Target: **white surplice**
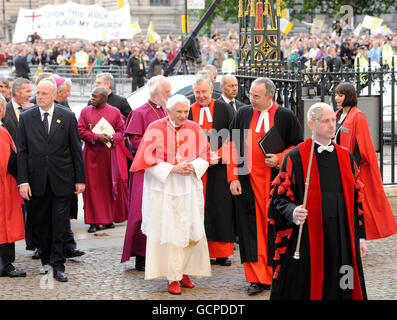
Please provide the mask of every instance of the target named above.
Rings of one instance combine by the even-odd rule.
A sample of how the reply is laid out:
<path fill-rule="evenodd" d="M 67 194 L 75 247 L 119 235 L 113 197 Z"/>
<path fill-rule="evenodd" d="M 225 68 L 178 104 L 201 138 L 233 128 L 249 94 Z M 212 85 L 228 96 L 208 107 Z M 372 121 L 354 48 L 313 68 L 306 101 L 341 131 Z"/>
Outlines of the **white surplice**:
<path fill-rule="evenodd" d="M 170 281 L 178 281 L 182 279 L 183 274 L 201 277 L 211 275 L 210 260 L 204 225 L 204 206 L 203 187 L 201 178 L 210 164 L 200 157 L 191 162 L 196 173 L 186 176 L 170 173 L 174 165 L 164 162 L 145 170 L 142 201 L 142 231 L 147 237 L 145 273 L 145 279 L 165 278 Z"/>

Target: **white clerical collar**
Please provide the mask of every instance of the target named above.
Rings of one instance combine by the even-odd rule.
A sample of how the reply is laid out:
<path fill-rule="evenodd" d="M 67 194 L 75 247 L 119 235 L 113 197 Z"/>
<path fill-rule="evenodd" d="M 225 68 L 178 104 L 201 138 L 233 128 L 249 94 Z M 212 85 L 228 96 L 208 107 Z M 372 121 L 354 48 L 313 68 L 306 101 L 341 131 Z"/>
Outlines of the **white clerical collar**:
<path fill-rule="evenodd" d="M 54 112 L 54 105 L 53 103 L 51 107 L 48 111 L 44 111 L 39 105 L 39 108 L 41 116 L 43 116 L 43 114 L 47 112 L 50 116 L 52 116 Z"/>
<path fill-rule="evenodd" d="M 153 106 L 158 109 L 162 108 L 162 106 L 158 105 L 152 101 L 150 100 L 149 99 L 149 103 Z"/>
<path fill-rule="evenodd" d="M 334 150 L 334 146 L 331 142 L 331 140 L 328 141 L 330 142 L 326 145 L 324 145 L 315 140 L 313 141 L 319 145 L 318 149 L 317 147 L 317 151 L 320 155 L 323 151 L 333 152 Z"/>
<path fill-rule="evenodd" d="M 332 144 L 331 138 L 327 144 L 323 144 L 319 142 L 312 137 L 312 140 L 315 140 L 313 141 L 319 145 L 319 146 L 323 146 L 326 147 Z"/>
<path fill-rule="evenodd" d="M 210 123 L 214 122 L 213 121 L 212 117 L 211 112 L 208 106 L 201 106 L 200 110 L 199 119 L 199 125 L 203 125 L 204 121 L 204 112 L 206 116 L 207 117 L 207 121 Z"/>
<path fill-rule="evenodd" d="M 169 117 L 169 120 L 171 124 L 174 128 L 178 128 L 182 126 L 178 125 L 176 125 Z"/>
<path fill-rule="evenodd" d="M 269 120 L 269 111 L 272 106 L 273 106 L 274 102 L 272 100 L 272 104 L 269 107 L 264 110 L 260 111 L 260 114 L 255 131 L 256 133 L 260 133 L 260 128 L 261 130 L 262 125 L 264 125 L 264 129 L 265 133 L 269 131 L 270 127 Z"/>

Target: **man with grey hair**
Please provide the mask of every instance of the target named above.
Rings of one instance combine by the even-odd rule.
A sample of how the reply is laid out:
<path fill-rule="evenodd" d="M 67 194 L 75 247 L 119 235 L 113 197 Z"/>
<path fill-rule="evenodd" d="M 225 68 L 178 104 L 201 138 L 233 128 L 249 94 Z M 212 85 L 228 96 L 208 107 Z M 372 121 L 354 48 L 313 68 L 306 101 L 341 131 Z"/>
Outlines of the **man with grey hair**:
<path fill-rule="evenodd" d="M 22 210 L 20 203 L 20 197 L 18 191 L 16 179 L 16 147 L 11 137 L 6 129 L 2 125 L 1 119 L 4 117 L 6 109 L 6 101 L 2 94 L 0 94 L 0 179 L 2 183 L 0 190 L 1 207 L 0 214 L 0 277 L 25 277 L 27 272 L 15 268 L 13 264 L 15 260 L 15 242 L 24 239 L 24 224 Z"/>
<path fill-rule="evenodd" d="M 7 108 L 5 117 L 3 119 L 3 123 L 6 128 L 9 132 L 14 141 L 16 141 L 16 133 L 20 114 L 23 108 L 28 108 L 34 105 L 28 101 L 32 96 L 32 87 L 31 83 L 28 79 L 22 78 L 17 78 L 13 83 L 12 91 L 13 97 L 7 104 Z"/>
<path fill-rule="evenodd" d="M 108 94 L 107 103 L 110 105 L 115 107 L 119 109 L 124 119 L 126 119 L 131 111 L 131 108 L 126 98 L 119 95 L 113 92 L 114 84 L 114 79 L 111 73 L 101 73 L 96 76 L 95 87 L 106 87 Z M 88 105 L 92 104 L 91 100 L 89 100 Z"/>
<path fill-rule="evenodd" d="M 181 286 L 191 289 L 195 287 L 194 283 L 190 280 L 190 276 L 204 277 L 211 275 L 211 270 L 206 235 L 204 227 L 204 201 L 201 178 L 208 168 L 210 160 L 210 148 L 205 133 L 196 123 L 188 120 L 189 108 L 189 101 L 182 94 L 171 97 L 167 105 L 168 117 L 160 119 L 151 123 L 145 133 L 131 168 L 131 172 L 144 172 L 144 183 L 142 201 L 142 232 L 147 236 L 145 278 L 147 280 L 159 278 L 164 278 L 168 280 L 168 293 L 173 294 L 181 294 Z M 154 142 L 152 136 L 158 137 Z"/>
<path fill-rule="evenodd" d="M 215 76 L 213 70 L 211 67 L 207 66 L 201 70 L 196 73 L 196 76 L 205 76 L 209 78 L 211 82 L 213 90 L 212 91 L 212 96 L 215 100 L 220 98 L 222 93 L 215 88 L 216 80 L 216 74 Z M 191 90 L 184 95 L 190 100 L 191 104 L 193 104 L 196 100 L 193 90 Z M 217 69 L 214 66 L 215 70 Z"/>
<path fill-rule="evenodd" d="M 244 265 L 246 281 L 250 283 L 247 293 L 253 295 L 270 288 L 272 277 L 272 268 L 268 264 L 266 256 L 268 240 L 268 207 L 267 203 L 270 196 L 270 183 L 277 174 L 285 154 L 288 150 L 302 141 L 303 132 L 297 118 L 292 111 L 281 106 L 274 102 L 275 86 L 271 79 L 265 78 L 257 78 L 252 84 L 250 90 L 250 99 L 251 105 L 242 107 L 238 111 L 230 127 L 231 131 L 231 142 L 233 154 L 237 155 L 237 159 L 232 158 L 228 170 L 228 180 L 230 184 L 230 189 L 236 200 L 236 213 L 241 259 Z M 281 137 L 284 150 L 267 150 L 266 156 L 262 151 L 258 143 L 265 134 L 269 133 L 271 129 Z"/>
<path fill-rule="evenodd" d="M 365 242 L 360 242 L 360 238 L 365 238 L 364 216 L 362 210 L 362 200 L 360 195 L 363 185 L 359 179 L 359 171 L 352 156 L 347 150 L 333 142 L 336 128 L 336 118 L 333 108 L 324 103 L 316 103 L 309 108 L 307 124 L 313 135 L 286 154 L 279 174 L 273 183 L 271 206 L 274 210 L 269 210 L 269 217 L 276 232 L 274 251 L 270 250 L 274 271 L 270 299 L 303 300 L 367 300 L 361 256 L 365 254 L 366 248 Z M 304 183 L 310 170 L 310 184 Z M 301 239 L 298 246 L 298 236 L 301 229 Z"/>
<path fill-rule="evenodd" d="M 30 201 L 29 208 L 34 220 L 34 228 L 37 228 L 39 238 L 38 243 L 42 265 L 50 265 L 53 271 L 53 275 L 56 280 L 62 282 L 68 281 L 65 271 L 65 254 L 64 249 L 70 211 L 70 206 L 73 193 L 78 194 L 85 190 L 85 180 L 82 148 L 77 127 L 77 122 L 74 113 L 61 106 L 54 104 L 56 93 L 56 82 L 52 79 L 44 79 L 38 84 L 36 92 L 37 104 L 20 114 L 17 132 L 17 146 L 18 182 L 21 196 L 26 200 Z"/>
<path fill-rule="evenodd" d="M 166 116 L 167 112 L 165 107 L 171 94 L 171 84 L 167 78 L 161 75 L 150 78 L 146 85 L 149 91 L 149 98 L 148 102 L 132 111 L 126 123 L 125 135 L 128 137 L 133 153 L 136 153 L 140 144 L 142 138 L 149 124 Z M 145 265 L 146 237 L 141 232 L 142 214 L 142 208 L 143 172 L 137 172 L 130 175 L 128 222 L 125 237 L 123 252 L 121 262 L 128 261 L 132 255 L 136 257 L 136 270 L 144 271 Z"/>
<path fill-rule="evenodd" d="M 234 230 L 234 212 L 233 199 L 229 189 L 227 178 L 227 165 L 220 160 L 219 162 L 209 168 L 202 178 L 203 184 L 203 190 L 205 201 L 205 225 L 210 255 L 213 264 L 218 264 L 224 266 L 231 266 L 231 261 L 229 257 L 233 254 Z M 206 75 L 198 75 L 193 82 L 193 91 L 196 102 L 191 105 L 191 109 L 189 115 L 189 119 L 197 123 L 206 133 L 209 139 L 212 151 L 218 153 L 221 158 L 224 143 L 229 139 L 229 127 L 232 121 L 234 114 L 232 107 L 224 102 L 212 98 L 213 88 L 213 83 Z"/>

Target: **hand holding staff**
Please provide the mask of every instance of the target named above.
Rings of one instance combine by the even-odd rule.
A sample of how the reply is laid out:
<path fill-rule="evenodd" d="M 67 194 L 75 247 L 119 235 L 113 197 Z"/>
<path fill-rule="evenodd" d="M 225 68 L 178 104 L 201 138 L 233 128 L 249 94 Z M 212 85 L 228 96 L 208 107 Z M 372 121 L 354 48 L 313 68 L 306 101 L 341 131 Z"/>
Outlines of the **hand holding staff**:
<path fill-rule="evenodd" d="M 306 209 L 307 196 L 308 192 L 310 178 L 310 174 L 312 165 L 312 161 L 314 152 L 314 137 L 316 137 L 316 127 L 317 121 L 321 119 L 322 117 L 322 107 L 318 107 L 314 109 L 313 108 L 312 119 L 314 123 L 313 128 L 313 135 L 310 155 L 307 174 L 305 183 L 305 187 L 303 203 L 303 208 Z M 296 249 L 293 258 L 296 259 L 300 259 L 300 245 L 303 226 L 302 222 L 299 227 L 299 231 L 298 236 Z"/>

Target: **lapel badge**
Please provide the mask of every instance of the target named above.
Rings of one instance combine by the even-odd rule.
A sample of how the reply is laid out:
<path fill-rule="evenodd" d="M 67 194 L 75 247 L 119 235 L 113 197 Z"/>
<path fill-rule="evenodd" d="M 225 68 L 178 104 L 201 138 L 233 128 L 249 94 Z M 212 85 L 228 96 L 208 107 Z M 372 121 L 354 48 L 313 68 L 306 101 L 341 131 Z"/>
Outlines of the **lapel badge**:
<path fill-rule="evenodd" d="M 55 121 L 59 124 L 62 122 L 60 121 L 62 120 L 58 119 Z"/>

